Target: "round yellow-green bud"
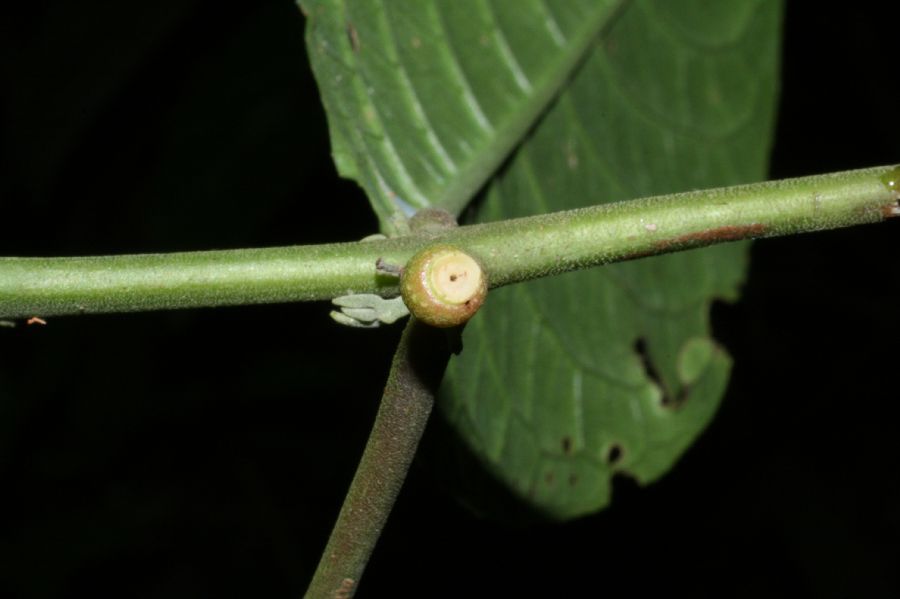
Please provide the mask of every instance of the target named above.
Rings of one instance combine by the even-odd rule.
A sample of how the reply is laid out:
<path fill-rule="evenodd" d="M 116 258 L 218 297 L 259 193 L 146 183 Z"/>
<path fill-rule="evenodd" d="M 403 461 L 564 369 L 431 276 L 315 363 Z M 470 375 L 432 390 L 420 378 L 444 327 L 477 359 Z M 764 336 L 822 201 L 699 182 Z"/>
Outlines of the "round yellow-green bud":
<path fill-rule="evenodd" d="M 487 280 L 482 268 L 476 259 L 459 249 L 448 245 L 436 245 L 425 248 L 413 256 L 404 268 L 401 277 L 401 294 L 408 309 L 419 320 L 432 326 L 445 328 L 463 324 L 479 309 L 487 293 Z"/>

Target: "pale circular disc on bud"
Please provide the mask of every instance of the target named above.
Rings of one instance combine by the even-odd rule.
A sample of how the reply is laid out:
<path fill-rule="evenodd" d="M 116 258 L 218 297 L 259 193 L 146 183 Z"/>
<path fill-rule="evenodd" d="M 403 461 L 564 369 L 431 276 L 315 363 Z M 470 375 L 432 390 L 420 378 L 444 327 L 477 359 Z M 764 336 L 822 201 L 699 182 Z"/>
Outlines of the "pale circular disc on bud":
<path fill-rule="evenodd" d="M 401 293 L 407 307 L 414 316 L 427 324 L 437 327 L 451 327 L 464 323 L 476 312 L 483 302 L 487 292 L 487 281 L 484 271 L 476 259 L 459 249 L 448 245 L 438 245 L 425 248 L 413 256 L 404 268 L 401 278 Z"/>

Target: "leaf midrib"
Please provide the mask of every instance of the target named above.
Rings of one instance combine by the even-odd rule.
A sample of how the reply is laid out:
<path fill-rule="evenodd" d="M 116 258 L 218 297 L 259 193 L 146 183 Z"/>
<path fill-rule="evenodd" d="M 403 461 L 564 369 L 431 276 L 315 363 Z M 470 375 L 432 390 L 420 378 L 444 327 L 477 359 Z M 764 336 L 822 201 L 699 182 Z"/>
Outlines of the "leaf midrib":
<path fill-rule="evenodd" d="M 474 195 L 485 183 L 513 150 L 520 144 L 528 130 L 534 125 L 552 101 L 564 88 L 571 75 L 587 54 L 596 38 L 600 35 L 631 0 L 620 0 L 597 9 L 594 16 L 578 35 L 568 39 L 573 49 L 568 52 L 561 52 L 556 67 L 547 69 L 548 76 L 533 86 L 533 93 L 509 119 L 495 128 L 495 133 L 486 144 L 463 165 L 451 181 L 433 201 L 433 205 L 459 215 Z"/>

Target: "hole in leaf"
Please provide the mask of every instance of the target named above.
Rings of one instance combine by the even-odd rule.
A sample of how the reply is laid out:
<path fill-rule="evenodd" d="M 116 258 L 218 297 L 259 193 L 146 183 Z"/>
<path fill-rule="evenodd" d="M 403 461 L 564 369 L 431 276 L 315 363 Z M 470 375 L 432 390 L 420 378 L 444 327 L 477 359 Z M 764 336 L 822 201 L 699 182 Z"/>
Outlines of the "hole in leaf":
<path fill-rule="evenodd" d="M 634 350 L 638 355 L 642 362 L 647 377 L 659 388 L 662 393 L 661 403 L 664 407 L 671 408 L 677 408 L 686 400 L 689 392 L 688 386 L 682 386 L 677 395 L 674 397 L 663 381 L 660 373 L 656 368 L 649 354 L 646 339 L 643 337 L 639 337 L 634 344 Z"/>
<path fill-rule="evenodd" d="M 666 395 L 663 398 L 663 406 L 671 408 L 676 408 L 680 407 L 683 402 L 687 399 L 689 392 L 689 386 L 683 386 L 680 390 L 676 397 L 672 400 L 666 401 L 670 399 L 670 396 Z"/>
<path fill-rule="evenodd" d="M 570 437 L 567 436 L 562 438 L 562 449 L 565 454 L 570 454 L 572 450 L 572 441 Z"/>
<path fill-rule="evenodd" d="M 647 377 L 661 388 L 663 388 L 661 377 L 650 358 L 646 340 L 644 337 L 640 337 L 635 341 L 634 350 L 638 355 L 642 361 L 643 366 Z"/>
<path fill-rule="evenodd" d="M 613 443 L 609 448 L 607 452 L 606 460 L 609 465 L 613 465 L 620 461 L 624 453 L 622 446 L 617 443 Z"/>

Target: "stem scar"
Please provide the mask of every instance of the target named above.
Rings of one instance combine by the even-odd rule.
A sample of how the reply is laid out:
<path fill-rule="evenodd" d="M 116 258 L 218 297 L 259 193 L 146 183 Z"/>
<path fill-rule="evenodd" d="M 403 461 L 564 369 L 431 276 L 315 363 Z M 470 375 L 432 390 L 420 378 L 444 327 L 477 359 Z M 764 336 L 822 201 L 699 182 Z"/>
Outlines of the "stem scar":
<path fill-rule="evenodd" d="M 352 596 L 355 583 L 354 579 L 348 578 L 344 578 L 341 582 L 339 587 L 335 591 L 333 595 L 334 599 L 348 599 Z"/>
<path fill-rule="evenodd" d="M 881 211 L 882 215 L 885 219 L 892 218 L 900 216 L 900 200 L 882 207 Z"/>

